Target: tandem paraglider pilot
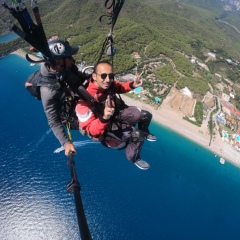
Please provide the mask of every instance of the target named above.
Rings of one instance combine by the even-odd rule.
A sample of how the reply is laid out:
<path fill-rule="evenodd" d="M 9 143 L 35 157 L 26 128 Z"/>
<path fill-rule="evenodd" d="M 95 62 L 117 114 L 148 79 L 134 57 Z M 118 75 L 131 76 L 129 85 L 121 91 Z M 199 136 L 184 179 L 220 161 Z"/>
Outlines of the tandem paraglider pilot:
<path fill-rule="evenodd" d="M 70 88 L 66 86 L 66 82 L 70 81 L 75 84 L 77 88 L 81 81 L 82 76 L 77 67 L 74 63 L 72 56 L 77 53 L 79 48 L 70 46 L 67 41 L 57 40 L 52 40 L 48 44 L 52 57 L 55 61 L 55 65 L 53 66 L 46 62 L 42 64 L 40 70 L 36 73 L 30 76 L 25 84 L 25 86 L 32 95 L 35 95 L 30 91 L 34 91 L 32 80 L 36 83 L 37 81 L 37 86 L 40 96 L 36 97 L 41 100 L 48 122 L 54 134 L 64 148 L 67 156 L 70 154 L 75 154 L 76 150 L 73 144 L 66 134 L 65 129 L 63 125 L 64 120 L 64 111 L 67 107 L 70 112 L 71 110 L 71 102 L 65 100 L 75 100 Z M 77 125 L 77 126 L 71 126 L 71 129 L 78 129 L 78 123 L 71 122 L 71 125 Z M 73 110 L 75 115 L 75 104 Z M 67 102 L 68 106 L 64 106 Z M 67 115 L 69 115 L 68 111 Z"/>
<path fill-rule="evenodd" d="M 133 163 L 139 168 L 146 171 L 150 166 L 147 162 L 140 158 L 140 154 L 144 141 L 145 140 L 154 141 L 158 140 L 156 136 L 150 133 L 148 128 L 152 119 L 152 115 L 148 111 L 142 110 L 134 106 L 127 106 L 121 98 L 119 94 L 128 92 L 142 85 L 142 81 L 139 76 L 122 84 L 114 80 L 114 74 L 112 65 L 106 61 L 102 61 L 95 65 L 92 77 L 87 88 L 88 93 L 98 102 L 102 104 L 97 109 L 92 106 L 91 102 L 80 99 L 76 106 L 76 111 L 79 122 L 80 128 L 83 132 L 85 132 L 94 140 L 99 140 L 104 146 L 120 150 L 126 148 L 126 156 L 129 161 Z"/>

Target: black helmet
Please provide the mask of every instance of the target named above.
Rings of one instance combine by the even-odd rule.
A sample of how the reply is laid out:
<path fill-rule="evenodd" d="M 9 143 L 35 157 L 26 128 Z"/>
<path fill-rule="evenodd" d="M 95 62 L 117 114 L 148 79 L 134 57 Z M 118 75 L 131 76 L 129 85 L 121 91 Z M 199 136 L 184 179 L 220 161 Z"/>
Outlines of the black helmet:
<path fill-rule="evenodd" d="M 54 60 L 55 60 L 71 56 L 77 53 L 79 48 L 80 47 L 71 47 L 67 41 L 57 40 L 53 40 L 48 43 L 51 54 Z"/>

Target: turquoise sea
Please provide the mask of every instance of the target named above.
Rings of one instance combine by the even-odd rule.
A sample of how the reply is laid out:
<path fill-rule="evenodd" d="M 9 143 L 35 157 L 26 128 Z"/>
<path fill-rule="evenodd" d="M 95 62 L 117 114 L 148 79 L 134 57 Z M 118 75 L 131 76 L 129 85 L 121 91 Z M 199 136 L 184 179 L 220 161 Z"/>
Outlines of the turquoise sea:
<path fill-rule="evenodd" d="M 86 216 L 93 239 L 104 240 L 203 240 L 240 240 L 239 224 L 240 212 L 240 169 L 227 162 L 223 165 L 219 163 L 219 159 L 211 152 L 170 130 L 153 122 L 150 130 L 158 136 L 158 142 L 145 142 L 142 151 L 142 158 L 148 161 L 151 166 L 149 170 L 143 171 L 126 160 L 124 152 L 105 148 L 98 143 L 91 142 L 88 137 L 83 137 L 77 132 L 73 132 L 73 137 L 78 153 L 74 158 L 78 177 L 81 184 L 81 194 Z M 0 165 L 0 240 L 72 240 L 79 239 L 78 227 L 73 194 L 66 192 L 66 186 L 71 178 L 67 160 L 63 152 L 53 153 L 60 146 L 48 126 L 40 101 L 34 99 L 24 88 L 24 83 L 28 75 L 35 70 L 38 66 L 31 67 L 25 59 L 15 55 L 9 55 L 0 59 L 0 107 L 1 117 L 0 132 L 1 136 L 0 153 L 1 158 Z"/>
<path fill-rule="evenodd" d="M 19 38 L 19 36 L 13 32 L 11 32 L 0 36 L 0 43 L 3 43 L 8 42 L 17 38 Z"/>

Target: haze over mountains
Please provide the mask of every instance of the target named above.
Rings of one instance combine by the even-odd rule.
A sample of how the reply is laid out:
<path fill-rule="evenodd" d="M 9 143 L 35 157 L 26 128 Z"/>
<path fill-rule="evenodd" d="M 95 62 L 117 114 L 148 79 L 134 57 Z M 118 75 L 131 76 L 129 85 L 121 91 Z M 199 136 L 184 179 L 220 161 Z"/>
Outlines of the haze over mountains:
<path fill-rule="evenodd" d="M 240 1 L 232 0 L 220 0 L 222 1 L 224 10 L 232 11 L 235 10 L 240 10 Z"/>
<path fill-rule="evenodd" d="M 200 6 L 204 8 L 219 8 L 219 7 L 227 11 L 231 11 L 240 10 L 240 1 L 238 0 L 203 0 L 198 0 L 200 1 L 194 0 L 179 0 L 179 2 L 184 2 L 195 5 Z"/>

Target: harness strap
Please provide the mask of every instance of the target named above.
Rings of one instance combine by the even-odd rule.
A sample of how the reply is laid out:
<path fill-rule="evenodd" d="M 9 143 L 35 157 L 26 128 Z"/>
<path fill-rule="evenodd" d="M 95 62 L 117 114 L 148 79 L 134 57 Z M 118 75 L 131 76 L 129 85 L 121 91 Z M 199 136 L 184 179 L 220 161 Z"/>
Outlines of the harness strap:
<path fill-rule="evenodd" d="M 34 60 L 30 58 L 29 54 L 25 54 L 27 55 L 25 56 L 28 61 L 32 63 L 41 63 L 46 61 L 44 59 L 40 60 Z"/>
<path fill-rule="evenodd" d="M 116 51 L 116 50 L 113 45 L 113 39 L 112 37 L 113 29 L 116 23 L 118 16 L 125 1 L 126 0 L 105 0 L 105 7 L 108 11 L 107 10 L 107 14 L 102 15 L 99 19 L 100 22 L 102 22 L 103 18 L 107 18 L 108 20 L 108 24 L 112 26 L 111 27 L 109 33 L 102 46 L 101 52 L 98 60 L 99 63 L 101 59 L 104 51 L 108 45 L 107 54 L 109 56 L 111 56 L 112 66 L 113 64 L 113 57 Z M 110 5 L 109 3 L 110 1 Z"/>
<path fill-rule="evenodd" d="M 2 3 L 2 6 L 10 12 L 13 17 L 17 20 L 20 25 L 22 29 L 21 29 L 10 21 L 8 21 L 8 28 L 15 32 L 18 35 L 27 42 L 40 52 L 42 53 L 45 61 L 46 62 L 53 66 L 55 65 L 55 62 L 52 56 L 50 51 L 45 33 L 42 24 L 38 8 L 37 6 L 33 8 L 33 10 L 37 24 L 34 23 L 24 3 L 21 3 L 21 8 L 20 6 L 17 2 L 18 7 L 9 7 L 6 3 Z M 14 3 L 13 6 L 15 5 Z"/>
<path fill-rule="evenodd" d="M 71 142 L 72 142 L 72 136 L 70 130 L 70 122 L 67 122 L 66 125 L 68 137 Z"/>
<path fill-rule="evenodd" d="M 64 116 L 66 121 L 65 125 L 66 125 L 68 139 L 72 142 L 73 142 L 72 135 L 70 129 L 71 131 L 70 114 L 70 110 L 71 112 L 72 105 L 71 101 L 74 101 L 69 99 L 72 97 L 73 97 L 71 92 L 69 88 L 68 90 L 68 87 L 67 87 L 65 82 L 60 80 L 59 78 L 58 80 L 60 84 L 62 89 L 64 90 L 65 94 L 65 101 L 67 101 L 63 104 L 65 116 Z M 69 108 L 67 109 L 66 103 L 67 104 L 69 104 Z"/>

